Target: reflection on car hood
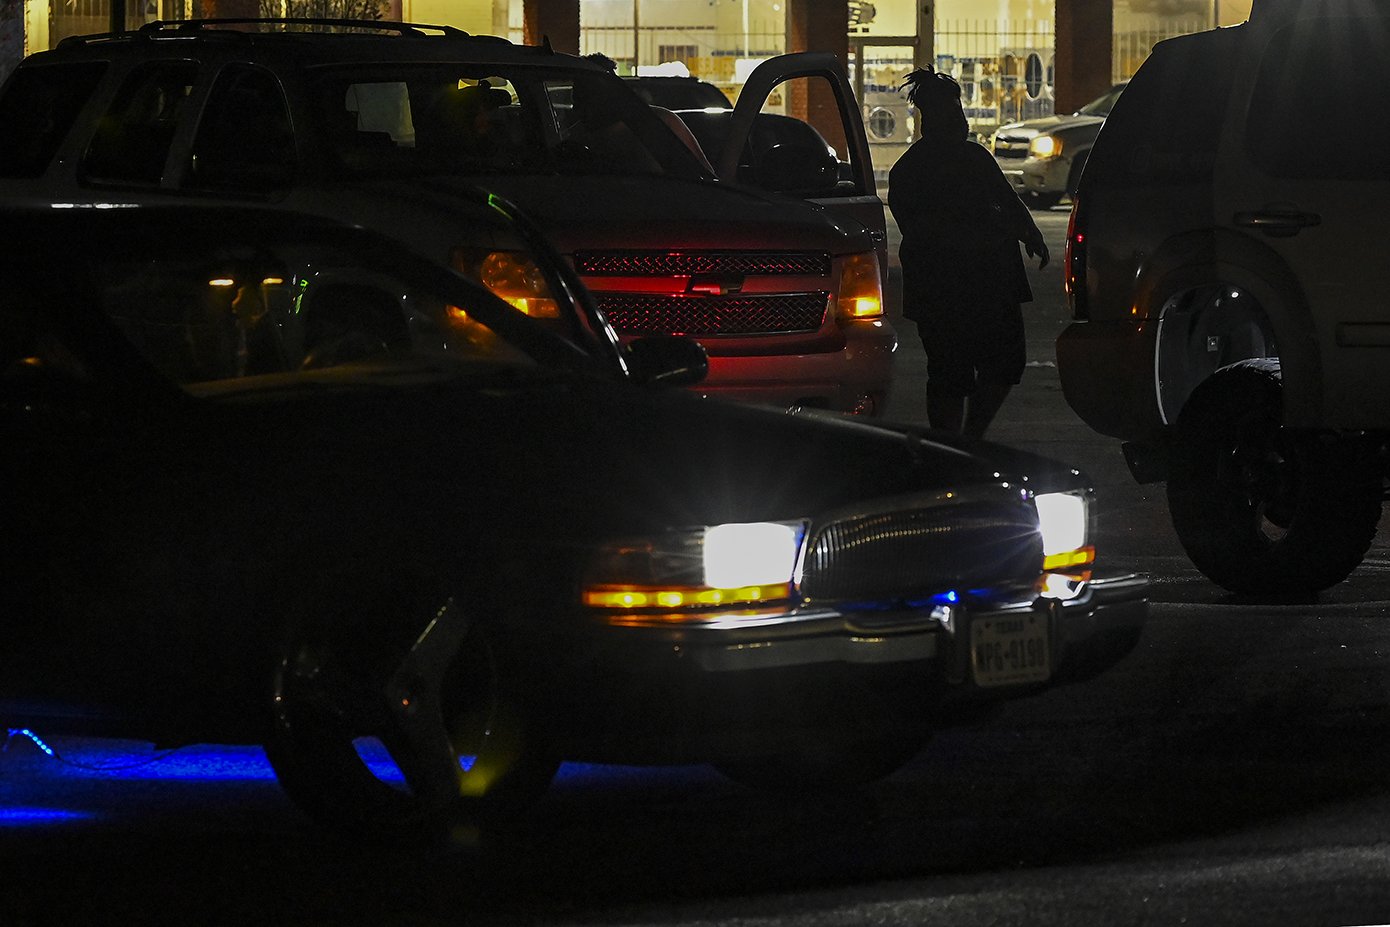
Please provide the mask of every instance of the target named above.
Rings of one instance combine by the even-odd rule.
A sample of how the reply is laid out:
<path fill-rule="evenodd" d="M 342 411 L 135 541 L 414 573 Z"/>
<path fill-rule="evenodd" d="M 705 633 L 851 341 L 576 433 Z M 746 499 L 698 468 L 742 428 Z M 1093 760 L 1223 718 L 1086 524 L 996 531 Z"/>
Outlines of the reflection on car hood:
<path fill-rule="evenodd" d="M 1103 117 L 1075 115 L 1055 115 L 1003 125 L 997 130 L 997 134 L 1021 137 L 1030 137 L 1060 130 L 1099 125 L 1104 122 Z"/>
<path fill-rule="evenodd" d="M 798 200 L 761 194 L 713 181 L 695 181 L 646 176 L 567 176 L 533 175 L 512 177 L 496 175 L 478 179 L 517 204 L 546 231 L 547 236 L 563 254 L 577 250 L 648 248 L 655 242 L 666 248 L 789 250 L 823 250 L 833 254 L 869 250 L 872 246 L 864 229 L 837 221 L 831 214 Z M 442 178 L 431 185 L 444 190 L 461 183 Z M 696 182 L 702 185 L 698 192 L 690 189 Z"/>

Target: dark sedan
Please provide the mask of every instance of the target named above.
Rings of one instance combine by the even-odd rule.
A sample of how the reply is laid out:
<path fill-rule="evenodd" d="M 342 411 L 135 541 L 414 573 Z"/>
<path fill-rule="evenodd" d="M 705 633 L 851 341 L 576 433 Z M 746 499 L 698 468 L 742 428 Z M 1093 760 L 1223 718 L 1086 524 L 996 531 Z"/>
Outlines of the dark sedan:
<path fill-rule="evenodd" d="M 713 762 L 738 779 L 778 787 L 822 786 L 881 777 L 909 758 L 933 731 L 982 706 L 1104 670 L 1134 646 L 1146 611 L 1142 578 L 1100 574 L 1089 532 L 1091 494 L 1081 474 L 1043 459 L 825 415 L 789 415 L 665 387 L 699 377 L 703 354 L 695 343 L 663 336 L 620 347 L 567 269 L 505 204 L 481 194 L 471 210 L 506 248 L 459 258 L 469 274 L 541 267 L 544 298 L 505 303 L 467 277 L 370 232 L 270 210 L 58 209 L 3 215 L 12 242 L 0 255 L 0 517 L 0 615 L 0 717 L 11 729 L 131 737 L 163 744 L 262 743 L 288 793 L 321 821 L 368 831 L 433 832 L 455 820 L 511 811 L 543 790 L 558 761 Z M 529 260 L 508 262 L 511 246 L 533 248 Z"/>

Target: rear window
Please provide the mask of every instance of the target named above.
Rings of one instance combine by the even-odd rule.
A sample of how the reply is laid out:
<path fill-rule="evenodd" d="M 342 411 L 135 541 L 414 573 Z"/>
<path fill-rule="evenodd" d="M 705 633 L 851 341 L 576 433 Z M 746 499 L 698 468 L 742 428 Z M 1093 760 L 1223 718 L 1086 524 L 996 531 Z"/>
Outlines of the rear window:
<path fill-rule="evenodd" d="M 1181 184 L 1208 181 L 1212 175 L 1234 75 L 1233 36 L 1226 30 L 1205 33 L 1161 43 L 1115 100 L 1114 107 L 1101 130 L 1083 176 L 1084 183 L 1108 183 Z"/>
<path fill-rule="evenodd" d="M 0 178 L 33 178 L 43 174 L 85 103 L 91 96 L 106 69 L 105 63 L 92 62 L 20 68 L 15 72 L 0 98 Z"/>
<path fill-rule="evenodd" d="M 1314 178 L 1356 180 L 1384 177 L 1383 168 L 1374 154 L 1390 146 L 1390 123 L 1378 107 L 1379 90 L 1390 80 L 1390 19 L 1376 17 L 1299 20 L 1277 33 L 1265 51 L 1250 106 L 1246 130 L 1247 154 L 1251 161 L 1274 177 L 1294 179 Z"/>

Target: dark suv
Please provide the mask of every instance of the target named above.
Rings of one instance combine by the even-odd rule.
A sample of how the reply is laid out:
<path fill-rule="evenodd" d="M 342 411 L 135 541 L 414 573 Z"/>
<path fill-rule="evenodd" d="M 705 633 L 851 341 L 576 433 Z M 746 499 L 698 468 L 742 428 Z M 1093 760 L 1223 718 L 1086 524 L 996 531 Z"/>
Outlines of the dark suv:
<path fill-rule="evenodd" d="M 1076 320 L 1058 340 L 1058 360 L 1066 399 L 1091 427 L 1124 440 L 1131 467 L 1140 481 L 1166 479 L 1172 522 L 1195 564 L 1223 587 L 1250 593 L 1308 593 L 1342 581 L 1363 559 L 1381 516 L 1390 429 L 1390 270 L 1385 258 L 1390 181 L 1373 154 L 1390 144 L 1386 120 L 1366 117 L 1360 96 L 1347 90 L 1390 80 L 1390 15 L 1381 7 L 1344 0 L 1263 0 L 1246 24 L 1162 42 L 1129 84 L 1095 142 L 1073 211 L 1065 273 Z"/>
<path fill-rule="evenodd" d="M 449 29 L 377 22 L 229 20 L 150 24 L 137 32 L 74 38 L 22 61 L 0 95 L 0 195 L 12 203 L 141 205 L 172 201 L 269 203 L 377 228 L 472 273 L 504 297 L 535 312 L 552 311 L 537 274 L 473 236 L 449 206 L 456 190 L 479 182 L 519 203 L 572 262 L 623 339 L 674 332 L 699 339 L 711 358 L 702 391 L 787 407 L 814 407 L 873 414 L 883 410 L 897 340 L 883 313 L 884 221 L 859 114 L 841 65 L 827 54 L 774 57 L 753 74 L 739 107 L 752 117 L 770 100 L 783 110 L 803 99 L 829 100 L 837 152 L 816 151 L 808 170 L 788 170 L 716 180 L 707 165 L 724 163 L 719 151 L 700 158 L 619 78 L 594 61 Z"/>

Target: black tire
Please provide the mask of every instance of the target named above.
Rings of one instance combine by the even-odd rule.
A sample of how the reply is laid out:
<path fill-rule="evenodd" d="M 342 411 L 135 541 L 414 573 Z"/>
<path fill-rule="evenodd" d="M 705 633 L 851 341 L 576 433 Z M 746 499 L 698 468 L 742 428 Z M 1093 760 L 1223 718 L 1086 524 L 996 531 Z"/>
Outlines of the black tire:
<path fill-rule="evenodd" d="M 1267 359 L 1242 362 L 1220 370 L 1197 387 L 1180 415 L 1167 490 L 1170 514 L 1181 543 L 1198 570 L 1226 589 L 1242 594 L 1292 596 L 1313 594 L 1343 581 L 1361 562 L 1375 534 L 1381 506 L 1381 482 L 1368 454 L 1350 439 L 1282 428 L 1282 383 L 1277 361 Z"/>
<path fill-rule="evenodd" d="M 560 764 L 537 744 L 529 742 L 521 713 L 506 693 L 495 647 L 482 628 L 472 628 L 442 681 L 440 701 L 454 754 L 475 758 L 462 777 L 460 793 L 445 800 L 427 800 L 412 793 L 389 764 L 371 763 L 357 748 L 363 738 L 375 738 L 401 770 L 413 759 L 392 728 L 383 690 L 393 658 L 382 658 L 382 647 L 355 641 L 331 620 L 305 623 L 289 634 L 274 680 L 275 723 L 265 751 L 281 785 L 292 800 L 321 825 L 359 837 L 434 842 L 466 829 L 501 824 L 521 813 L 543 794 Z"/>
<path fill-rule="evenodd" d="M 926 737 L 908 735 L 901 738 L 869 741 L 849 746 L 807 748 L 789 753 L 722 761 L 712 764 L 720 773 L 740 784 L 766 791 L 790 793 L 848 788 L 865 785 L 883 779 L 911 761 L 922 750 Z"/>
<path fill-rule="evenodd" d="M 1062 195 L 1058 193 L 1030 193 L 1028 199 L 1027 204 L 1030 209 L 1046 211 L 1057 205 L 1062 200 Z"/>

